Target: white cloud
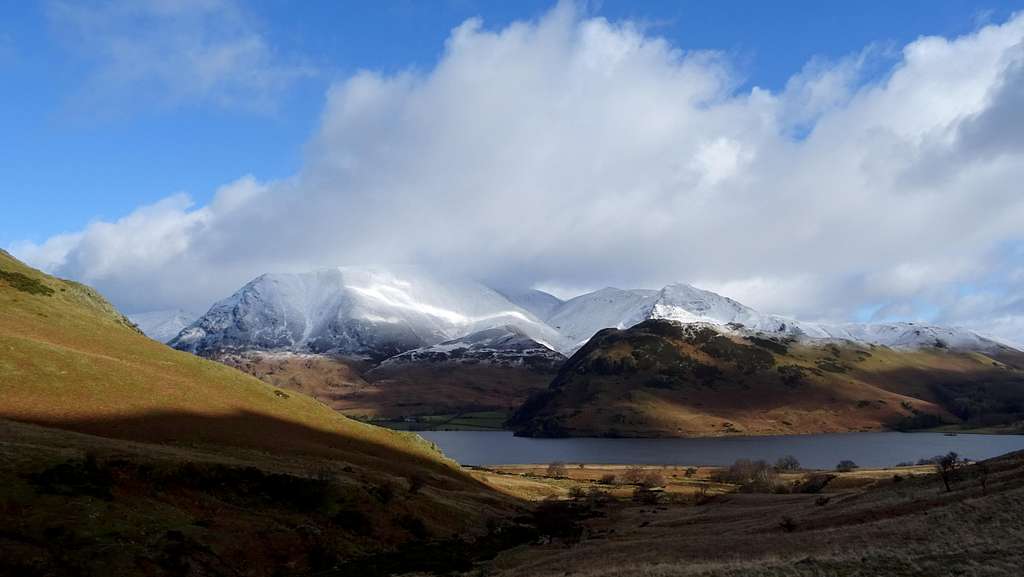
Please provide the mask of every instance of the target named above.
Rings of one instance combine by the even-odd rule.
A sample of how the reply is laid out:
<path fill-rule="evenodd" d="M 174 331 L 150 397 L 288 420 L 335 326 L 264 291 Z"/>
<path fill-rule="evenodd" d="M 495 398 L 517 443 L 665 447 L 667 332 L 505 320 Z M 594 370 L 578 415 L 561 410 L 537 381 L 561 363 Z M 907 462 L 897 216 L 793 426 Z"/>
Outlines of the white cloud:
<path fill-rule="evenodd" d="M 211 205 L 192 209 L 173 199 L 142 209 L 115 223 L 95 223 L 81 232 L 18 248 L 16 252 L 55 271 L 93 282 L 127 308 L 199 308 L 261 272 L 340 264 L 412 262 L 451 269 L 498 283 L 565 287 L 650 286 L 690 279 L 770 311 L 816 318 L 849 318 L 865 306 L 902 305 L 926 299 L 947 307 L 952 287 L 976 278 L 993 278 L 1011 267 L 999 248 L 1021 240 L 1024 200 L 1019 192 L 1024 173 L 1020 132 L 1009 128 L 1024 106 L 1020 76 L 1024 15 L 956 39 L 924 37 L 902 48 L 887 74 L 866 83 L 859 75 L 863 54 L 832 65 L 816 61 L 795 75 L 784 91 L 740 90 L 726 57 L 710 52 L 687 52 L 632 25 L 583 16 L 565 3 L 538 20 L 492 30 L 473 19 L 453 30 L 439 62 L 432 70 L 388 75 L 366 70 L 332 87 L 301 172 L 284 182 L 244 184 L 256 192 L 236 196 L 222 191 Z M 1021 306 L 1002 315 L 1024 315 Z"/>
<path fill-rule="evenodd" d="M 46 13 L 54 29 L 74 53 L 90 61 L 93 65 L 84 92 L 76 96 L 78 105 L 87 107 L 92 114 L 98 109 L 118 110 L 146 103 L 174 105 L 196 102 L 251 109 L 265 109 L 272 107 L 277 96 L 295 80 L 313 73 L 311 66 L 287 61 L 274 51 L 251 17 L 232 0 L 104 0 L 98 3 L 81 4 L 58 0 L 51 0 Z"/>

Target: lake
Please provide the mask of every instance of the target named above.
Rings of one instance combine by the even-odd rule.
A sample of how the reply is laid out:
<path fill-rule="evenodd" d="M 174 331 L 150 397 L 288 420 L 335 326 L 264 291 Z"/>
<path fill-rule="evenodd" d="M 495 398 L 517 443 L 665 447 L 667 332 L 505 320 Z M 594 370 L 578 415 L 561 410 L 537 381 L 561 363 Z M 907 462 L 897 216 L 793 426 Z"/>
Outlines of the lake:
<path fill-rule="evenodd" d="M 572 438 L 548 439 L 516 437 L 510 432 L 443 431 L 422 431 L 417 434 L 435 443 L 448 456 L 465 465 L 529 464 L 562 461 L 570 463 L 675 465 L 728 465 L 740 458 L 773 462 L 784 455 L 794 455 L 805 468 L 832 468 L 841 460 L 849 459 L 863 467 L 884 467 L 955 451 L 968 459 L 981 460 L 1024 448 L 1024 435 L 959 434 L 951 436 L 940 433 L 905 433 L 893 432 L 744 437 L 650 439 Z"/>

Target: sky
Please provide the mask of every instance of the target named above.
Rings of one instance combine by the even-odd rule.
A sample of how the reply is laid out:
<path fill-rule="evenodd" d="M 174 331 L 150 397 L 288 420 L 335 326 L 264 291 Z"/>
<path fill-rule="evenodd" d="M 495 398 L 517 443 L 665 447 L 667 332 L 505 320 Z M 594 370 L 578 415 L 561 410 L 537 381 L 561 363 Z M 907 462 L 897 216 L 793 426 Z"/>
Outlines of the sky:
<path fill-rule="evenodd" d="M 681 280 L 715 290 L 759 309 L 814 320 L 917 320 L 965 326 L 1020 343 L 1024 338 L 1024 67 L 1022 2 L 501 2 L 304 2 L 208 0 L 0 1 L 0 72 L 4 79 L 0 112 L 0 246 L 47 271 L 94 285 L 127 313 L 178 307 L 200 312 L 260 273 L 350 264 L 413 263 L 506 286 L 536 286 L 566 296 L 605 286 L 654 287 Z"/>

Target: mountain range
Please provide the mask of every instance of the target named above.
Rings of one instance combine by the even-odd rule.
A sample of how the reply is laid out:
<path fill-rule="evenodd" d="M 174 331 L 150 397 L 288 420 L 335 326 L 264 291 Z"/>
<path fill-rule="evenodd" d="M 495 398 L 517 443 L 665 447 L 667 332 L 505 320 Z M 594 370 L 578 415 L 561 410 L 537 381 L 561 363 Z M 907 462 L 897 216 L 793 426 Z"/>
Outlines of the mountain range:
<path fill-rule="evenodd" d="M 258 277 L 213 307 L 169 341 L 173 347 L 204 355 L 251 350 L 323 353 L 378 361 L 422 347 L 430 347 L 478 332 L 508 326 L 542 346 L 569 356 L 604 328 L 627 328 L 649 319 L 664 319 L 684 323 L 706 323 L 735 334 L 760 334 L 817 344 L 842 341 L 904 349 L 934 347 L 961 350 L 993 350 L 1007 346 L 970 330 L 909 322 L 831 324 L 806 322 L 778 315 L 761 313 L 730 298 L 682 283 L 668 285 L 659 290 L 605 288 L 564 301 L 541 291 L 499 291 L 473 280 L 440 277 L 417 268 L 343 267 L 296 274 L 268 274 Z"/>
<path fill-rule="evenodd" d="M 855 382 L 894 391 L 889 382 L 907 365 L 921 369 L 915 380 L 931 383 L 938 374 L 948 376 L 950 363 L 960 372 L 990 376 L 987 363 L 1016 362 L 1022 352 L 970 330 L 909 322 L 832 324 L 809 322 L 757 311 L 725 296 L 678 282 L 657 290 L 604 288 L 565 301 L 543 291 L 497 289 L 471 279 L 444 276 L 416 267 L 339 267 L 294 274 L 264 274 L 254 279 L 179 331 L 168 343 L 173 347 L 223 362 L 278 386 L 303 392 L 348 415 L 374 420 L 488 411 L 515 415 L 516 429 L 525 434 L 622 434 L 659 436 L 669 434 L 718 434 L 723 421 L 749 433 L 876 429 L 903 423 L 920 412 L 949 420 L 954 418 L 932 392 L 920 391 L 905 398 L 883 398 L 893 409 L 847 419 L 819 415 L 813 419 L 789 417 L 774 419 L 797 424 L 787 427 L 757 424 L 727 410 L 711 418 L 715 427 L 637 416 L 632 428 L 597 418 L 573 425 L 562 420 L 597 396 L 563 394 L 579 383 L 585 390 L 606 361 L 580 362 L 580 355 L 612 359 L 612 365 L 621 362 L 622 343 L 655 338 L 644 332 L 634 334 L 627 330 L 651 321 L 705 328 L 718 337 L 715 342 L 766 349 L 772 366 L 736 371 L 727 359 L 713 359 L 683 338 L 662 339 L 657 347 L 674 351 L 670 366 L 617 375 L 614 395 L 601 397 L 613 405 L 669 373 L 678 381 L 679 371 L 697 366 L 718 372 L 714 402 L 705 398 L 705 406 L 746 404 L 750 395 L 722 386 L 724 381 L 782 383 L 775 393 L 770 385 L 763 394 L 809 411 L 806 399 L 836 399 L 835 389 Z M 839 358 L 861 359 L 875 349 L 890 351 L 875 357 L 895 360 L 886 366 L 861 363 L 862 378 L 842 381 Z M 156 338 L 164 337 L 156 331 L 183 321 L 185 315 L 164 313 L 134 317 Z M 794 371 L 821 393 L 798 400 L 790 394 Z M 659 411 L 684 402 L 663 390 L 654 394 Z M 878 401 L 880 396 L 861 389 L 843 402 Z M 630 406 L 625 413 L 593 408 L 610 419 L 647 409 Z M 612 340 L 604 333 L 609 329 L 627 332 Z M 981 361 L 962 361 L 972 355 L 981 355 Z M 542 409 L 537 398 L 551 401 Z"/>

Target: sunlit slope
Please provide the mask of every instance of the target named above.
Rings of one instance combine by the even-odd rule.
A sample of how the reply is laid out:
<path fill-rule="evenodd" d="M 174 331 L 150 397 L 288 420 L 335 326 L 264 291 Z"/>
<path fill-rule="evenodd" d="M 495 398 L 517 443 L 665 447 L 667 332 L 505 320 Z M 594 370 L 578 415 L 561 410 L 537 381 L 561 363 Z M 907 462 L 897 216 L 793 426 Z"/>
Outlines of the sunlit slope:
<path fill-rule="evenodd" d="M 531 398 L 513 417 L 512 424 L 520 434 L 539 436 L 652 436 L 767 435 L 925 428 L 948 424 L 972 427 L 1013 426 L 1024 418 L 1024 373 L 1017 357 L 1003 350 L 998 358 L 980 353 L 966 353 L 940 349 L 905 351 L 886 347 L 836 343 L 819 346 L 794 343 L 784 340 L 724 334 L 707 325 L 682 325 L 662 320 L 650 320 L 625 330 L 608 329 L 597 334 L 564 365 L 548 390 Z"/>
<path fill-rule="evenodd" d="M 444 466 L 441 456 L 417 438 L 350 421 L 305 395 L 283 391 L 226 366 L 174 350 L 144 336 L 94 290 L 80 284 L 51 277 L 29 267 L 0 250 L 0 416 L 113 437 L 162 442 L 228 444 L 266 449 L 334 453 L 354 460 L 383 459 L 396 452 Z"/>

